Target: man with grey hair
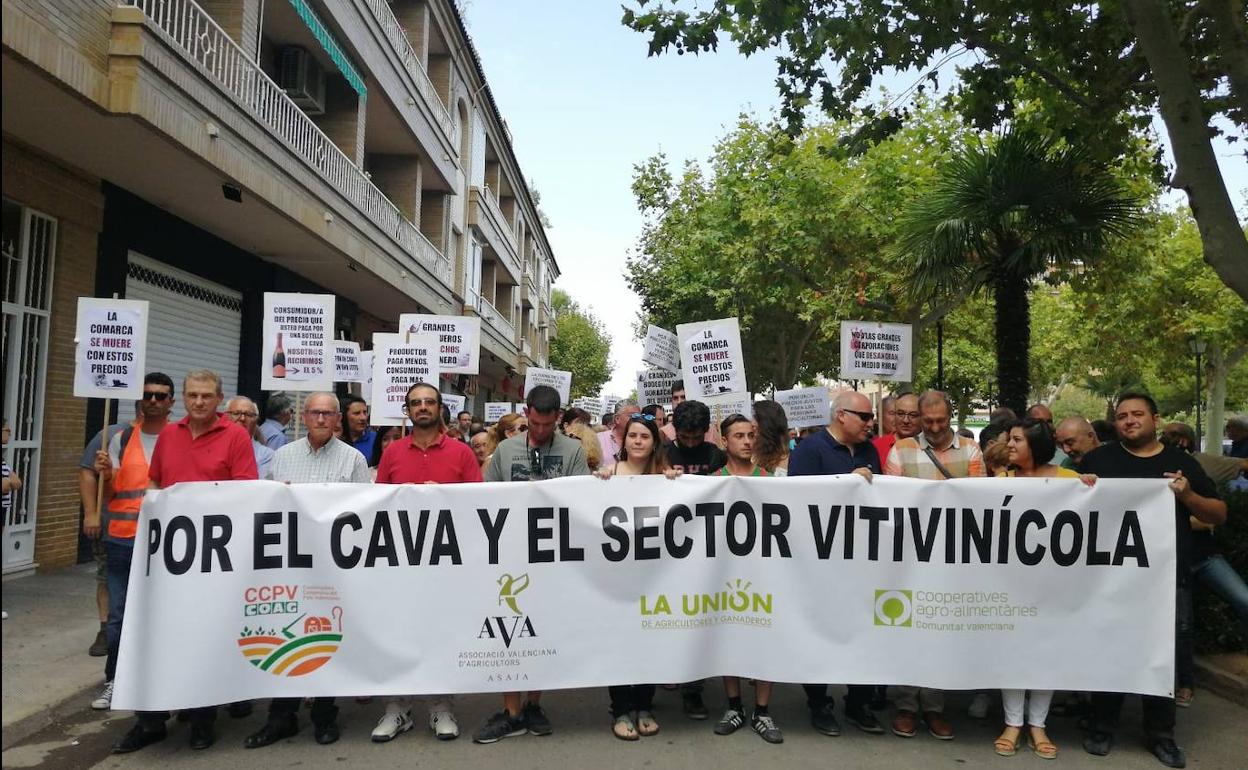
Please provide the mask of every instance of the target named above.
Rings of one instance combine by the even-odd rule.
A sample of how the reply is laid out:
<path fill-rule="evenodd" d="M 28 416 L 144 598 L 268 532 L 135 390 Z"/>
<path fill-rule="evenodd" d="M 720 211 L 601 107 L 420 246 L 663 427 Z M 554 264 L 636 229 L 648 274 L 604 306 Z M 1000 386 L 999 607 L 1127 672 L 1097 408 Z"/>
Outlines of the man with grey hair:
<path fill-rule="evenodd" d="M 283 446 L 275 454 L 272 465 L 273 480 L 288 483 L 367 483 L 371 481 L 367 465 L 362 454 L 351 445 L 333 437 L 341 421 L 339 402 L 334 393 L 318 392 L 308 396 L 304 403 L 302 419 L 306 428 L 306 436 Z M 244 739 L 245 748 L 260 748 L 294 735 L 298 732 L 298 710 L 302 699 L 297 698 L 275 698 L 270 703 L 266 724 L 258 731 Z M 324 745 L 333 743 L 339 739 L 339 728 L 336 721 L 338 710 L 333 697 L 316 697 L 313 702 L 311 713 L 315 742 Z"/>
<path fill-rule="evenodd" d="M 286 427 L 294 417 L 294 400 L 287 394 L 283 392 L 275 392 L 268 397 L 265 409 L 265 420 L 260 426 L 261 440 L 271 449 L 276 450 L 282 447 L 287 441 L 285 433 Z"/>
<path fill-rule="evenodd" d="M 918 398 L 918 407 L 922 429 L 915 437 L 899 439 L 890 452 L 885 467 L 885 472 L 890 475 L 932 480 L 986 476 L 982 453 L 974 440 L 957 435 L 951 428 L 952 404 L 947 395 L 941 391 L 927 390 Z M 953 726 L 944 716 L 944 693 L 940 690 L 896 684 L 894 691 L 897 712 L 892 723 L 892 731 L 900 737 L 910 738 L 916 735 L 920 711 L 930 734 L 939 740 L 951 740 L 954 736 Z"/>
<path fill-rule="evenodd" d="M 1077 466 L 1084 456 L 1102 444 L 1090 422 L 1085 418 L 1076 416 L 1066 418 L 1059 423 L 1055 432 L 1056 445 L 1066 454 L 1066 459 L 1060 463 L 1062 467 L 1077 471 Z"/>
<path fill-rule="evenodd" d="M 260 479 L 271 479 L 271 465 L 275 452 L 259 440 L 258 419 L 258 408 L 250 398 L 242 395 L 235 395 L 226 402 L 225 414 L 243 427 L 248 433 L 252 440 L 252 446 Z"/>
<path fill-rule="evenodd" d="M 623 445 L 623 441 L 629 420 L 633 415 L 641 413 L 641 408 L 635 400 L 623 399 L 616 404 L 613 421 L 609 429 L 599 433 L 597 437 L 603 454 L 602 462 L 604 466 L 614 465 Z"/>

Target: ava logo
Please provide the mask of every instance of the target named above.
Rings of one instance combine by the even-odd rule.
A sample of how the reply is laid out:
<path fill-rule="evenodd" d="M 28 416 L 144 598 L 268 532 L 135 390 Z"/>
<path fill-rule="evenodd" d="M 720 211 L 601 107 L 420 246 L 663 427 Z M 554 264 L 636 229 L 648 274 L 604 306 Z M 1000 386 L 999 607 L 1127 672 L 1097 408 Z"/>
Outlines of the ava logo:
<path fill-rule="evenodd" d="M 337 591 L 333 586 L 267 585 L 249 587 L 244 592 L 243 615 L 248 618 L 255 618 L 256 625 L 245 624 L 236 640 L 243 657 L 257 668 L 276 676 L 297 677 L 312 673 L 327 663 L 338 650 L 343 639 L 342 622 L 343 611 Z"/>
<path fill-rule="evenodd" d="M 490 615 L 485 618 L 478 635 L 478 639 L 501 640 L 508 650 L 514 641 L 521 638 L 536 638 L 538 635 L 530 617 L 524 614 L 518 606 L 517 596 L 529 587 L 531 581 L 526 573 L 514 578 L 509 574 L 504 573 L 497 581 L 499 588 L 497 604 L 511 611 L 512 615 Z"/>
<path fill-rule="evenodd" d="M 912 592 L 908 590 L 886 589 L 876 589 L 875 593 L 874 610 L 874 624 L 882 626 L 911 627 L 913 611 Z"/>

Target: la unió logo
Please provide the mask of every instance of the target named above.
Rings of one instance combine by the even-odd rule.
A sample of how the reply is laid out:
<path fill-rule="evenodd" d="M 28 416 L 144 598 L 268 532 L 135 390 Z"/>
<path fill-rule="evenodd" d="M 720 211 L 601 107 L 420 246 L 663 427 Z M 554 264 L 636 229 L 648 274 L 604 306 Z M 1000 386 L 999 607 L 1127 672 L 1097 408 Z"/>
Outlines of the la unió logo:
<path fill-rule="evenodd" d="M 497 605 L 505 609 L 498 614 L 487 615 L 484 619 L 477 638 L 486 639 L 501 640 L 506 648 L 510 648 L 513 641 L 520 638 L 534 638 L 538 636 L 532 621 L 520 608 L 518 598 L 520 594 L 530 586 L 530 579 L 526 572 L 516 578 L 505 572 L 496 580 L 499 587 Z"/>
<path fill-rule="evenodd" d="M 247 620 L 236 641 L 244 658 L 258 669 L 276 676 L 297 677 L 312 673 L 327 663 L 339 649 L 343 638 L 343 609 L 336 589 L 329 586 L 301 586 L 296 584 L 252 586 L 244 591 L 243 615 Z"/>

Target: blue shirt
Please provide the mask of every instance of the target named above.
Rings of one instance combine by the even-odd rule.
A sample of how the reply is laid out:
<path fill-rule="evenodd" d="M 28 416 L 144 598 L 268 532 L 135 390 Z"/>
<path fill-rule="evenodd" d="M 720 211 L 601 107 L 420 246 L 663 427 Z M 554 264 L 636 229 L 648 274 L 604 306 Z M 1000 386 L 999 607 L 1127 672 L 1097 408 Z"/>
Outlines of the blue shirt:
<path fill-rule="evenodd" d="M 272 479 L 271 470 L 271 465 L 276 453 L 266 445 L 254 439 L 253 438 L 252 444 L 258 471 L 258 478 L 264 480 Z"/>
<path fill-rule="evenodd" d="M 371 464 L 373 459 L 373 452 L 377 434 L 375 430 L 367 428 L 357 440 L 348 443 L 363 454 L 366 464 Z"/>
<path fill-rule="evenodd" d="M 871 441 L 866 441 L 855 447 L 852 455 L 849 447 L 838 442 L 825 428 L 805 438 L 790 455 L 788 466 L 788 476 L 834 475 L 851 473 L 858 468 L 867 468 L 874 474 L 882 473 L 880 460 L 877 452 Z"/>
<path fill-rule="evenodd" d="M 263 438 L 262 442 L 269 448 L 275 451 L 283 446 L 287 441 L 285 433 L 285 428 L 279 420 L 269 418 L 259 426 L 259 430 Z"/>

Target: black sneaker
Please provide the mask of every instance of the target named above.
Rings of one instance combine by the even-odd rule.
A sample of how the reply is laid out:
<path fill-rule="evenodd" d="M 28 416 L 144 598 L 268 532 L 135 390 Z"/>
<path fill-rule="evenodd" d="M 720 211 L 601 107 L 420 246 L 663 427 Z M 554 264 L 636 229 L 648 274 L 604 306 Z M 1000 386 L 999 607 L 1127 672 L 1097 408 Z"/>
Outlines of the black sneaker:
<path fill-rule="evenodd" d="M 745 722 L 745 714 L 740 710 L 729 707 L 721 718 L 715 725 L 713 729 L 714 733 L 718 735 L 729 735 L 735 732 L 743 726 Z"/>
<path fill-rule="evenodd" d="M 1109 733 L 1100 731 L 1091 731 L 1082 744 L 1087 753 L 1098 756 L 1106 756 L 1110 753 L 1113 743 L 1113 735 Z"/>
<path fill-rule="evenodd" d="M 547 736 L 553 733 L 553 726 L 539 704 L 530 701 L 524 704 L 521 714 L 521 719 L 528 733 L 535 736 Z"/>
<path fill-rule="evenodd" d="M 520 736 L 526 733 L 527 729 L 523 716 L 519 715 L 513 717 L 504 710 L 492 716 L 474 735 L 473 739 L 475 743 L 484 744 L 491 744 L 504 738 Z"/>
<path fill-rule="evenodd" d="M 261 729 L 245 738 L 244 747 L 248 749 L 252 749 L 264 747 L 293 736 L 297 734 L 299 729 L 297 720 L 294 715 L 265 723 Z"/>
<path fill-rule="evenodd" d="M 339 740 L 340 734 L 340 729 L 335 718 L 331 720 L 314 725 L 314 738 L 317 744 L 324 745 L 331 744 Z"/>
<path fill-rule="evenodd" d="M 208 748 L 215 743 L 216 738 L 213 724 L 209 722 L 192 723 L 190 730 L 190 734 L 188 744 L 191 749 L 198 750 L 202 750 Z"/>
<path fill-rule="evenodd" d="M 841 729 L 837 720 L 834 715 L 834 707 L 833 703 L 829 701 L 818 709 L 811 712 L 811 721 L 812 725 L 816 731 L 828 736 L 836 737 L 841 735 Z"/>
<path fill-rule="evenodd" d="M 140 725 L 136 725 L 114 744 L 111 753 L 118 754 L 135 752 L 150 745 L 164 740 L 168 735 L 163 723 L 158 729 L 149 730 Z"/>
<path fill-rule="evenodd" d="M 95 639 L 89 648 L 88 653 L 90 657 L 103 657 L 108 655 L 108 649 L 107 638 L 105 624 L 102 623 Z"/>
<path fill-rule="evenodd" d="M 1178 746 L 1172 738 L 1154 738 L 1151 742 L 1150 749 L 1154 755 L 1163 765 L 1173 768 L 1186 768 L 1186 759 L 1184 750 Z"/>
<path fill-rule="evenodd" d="M 865 733 L 874 734 L 883 734 L 885 730 L 871 710 L 864 708 L 854 711 L 847 710 L 845 716 L 847 721 Z"/>
<path fill-rule="evenodd" d="M 709 716 L 709 712 L 704 703 L 700 693 L 691 692 L 686 693 L 682 696 L 683 708 L 685 715 L 689 718 L 695 720 L 706 720 Z"/>
<path fill-rule="evenodd" d="M 756 712 L 752 715 L 751 724 L 751 728 L 767 742 L 773 744 L 778 744 L 783 743 L 783 736 L 782 732 L 776 725 L 773 718 L 769 714 L 761 715 Z"/>

